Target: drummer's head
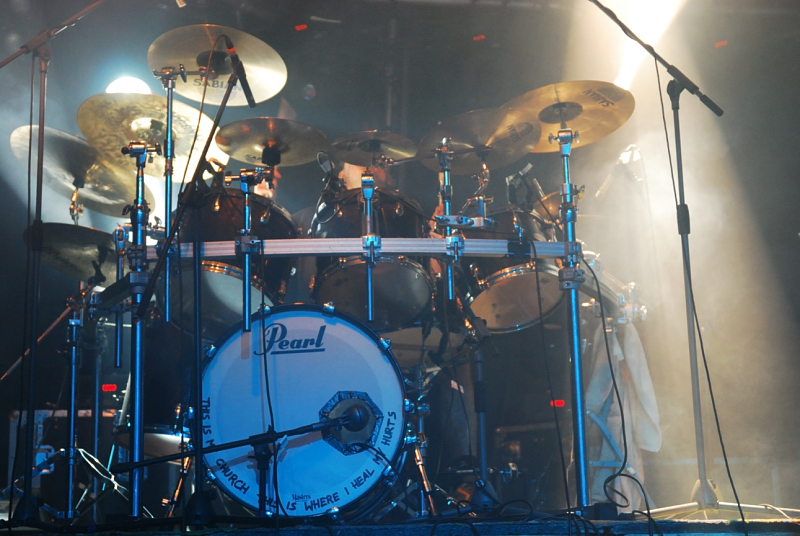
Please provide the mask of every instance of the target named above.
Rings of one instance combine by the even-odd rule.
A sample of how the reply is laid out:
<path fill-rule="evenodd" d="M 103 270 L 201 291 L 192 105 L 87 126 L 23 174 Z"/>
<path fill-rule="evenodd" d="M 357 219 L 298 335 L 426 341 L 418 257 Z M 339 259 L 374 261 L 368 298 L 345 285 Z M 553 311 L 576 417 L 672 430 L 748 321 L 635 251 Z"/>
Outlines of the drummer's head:
<path fill-rule="evenodd" d="M 344 180 L 346 189 L 361 188 L 361 179 L 362 175 L 368 168 L 354 165 L 348 163 L 344 163 L 338 176 Z M 375 186 L 385 189 L 395 189 L 395 184 L 388 169 L 379 167 L 369 168 L 374 177 Z"/>

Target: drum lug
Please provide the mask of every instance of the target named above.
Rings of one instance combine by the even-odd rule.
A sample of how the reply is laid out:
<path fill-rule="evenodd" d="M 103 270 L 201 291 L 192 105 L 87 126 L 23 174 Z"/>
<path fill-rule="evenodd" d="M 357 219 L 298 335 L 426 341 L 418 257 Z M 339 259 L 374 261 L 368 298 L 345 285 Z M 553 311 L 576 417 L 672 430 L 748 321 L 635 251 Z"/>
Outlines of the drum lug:
<path fill-rule="evenodd" d="M 387 481 L 390 486 L 395 482 L 396 474 L 391 465 L 387 465 L 382 473 L 382 477 Z"/>
<path fill-rule="evenodd" d="M 334 304 L 332 302 L 328 302 L 323 305 L 323 307 L 324 311 L 328 313 L 333 314 L 335 310 Z"/>
<path fill-rule="evenodd" d="M 413 413 L 415 409 L 415 405 L 414 404 L 411 400 L 407 399 L 405 399 L 403 403 L 404 409 L 405 412 L 409 413 Z"/>
<path fill-rule="evenodd" d="M 381 347 L 386 350 L 390 350 L 391 348 L 391 340 L 382 338 L 380 340 Z"/>

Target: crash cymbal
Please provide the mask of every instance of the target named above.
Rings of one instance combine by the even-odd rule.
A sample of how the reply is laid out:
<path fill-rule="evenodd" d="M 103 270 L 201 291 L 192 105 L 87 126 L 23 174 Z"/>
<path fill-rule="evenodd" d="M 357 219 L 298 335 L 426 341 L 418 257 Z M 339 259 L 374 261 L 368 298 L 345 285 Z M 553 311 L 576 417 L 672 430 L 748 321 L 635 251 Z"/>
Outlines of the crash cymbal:
<path fill-rule="evenodd" d="M 135 159 L 121 154 L 121 148 L 133 140 L 162 145 L 166 139 L 167 103 L 166 96 L 118 93 L 101 93 L 88 98 L 79 108 L 77 118 L 79 127 L 89 142 L 100 154 L 102 159 L 127 170 L 136 170 Z M 204 145 L 214 122 L 204 114 L 200 118 L 200 126 L 197 130 L 199 111 L 176 100 L 173 105 L 173 133 L 174 139 L 173 182 L 180 182 L 188 165 L 188 181 L 195 169 Z M 146 164 L 145 174 L 160 178 L 164 175 L 164 157 L 151 153 L 153 161 Z M 228 157 L 212 143 L 208 153 L 209 158 L 215 158 L 224 164 Z M 198 133 L 191 161 L 188 160 L 196 129 Z"/>
<path fill-rule="evenodd" d="M 425 166 L 435 171 L 439 171 L 440 167 L 434 152 L 444 138 L 450 138 L 449 147 L 456 153 L 451 164 L 451 171 L 455 174 L 479 173 L 483 161 L 491 168 L 502 167 L 517 161 L 531 150 L 540 139 L 541 127 L 535 118 L 525 118 L 514 110 L 482 109 L 465 113 L 448 119 L 440 123 L 426 135 L 420 143 L 417 155 Z"/>
<path fill-rule="evenodd" d="M 224 34 L 230 38 L 243 65 L 255 102 L 262 102 L 276 95 L 286 83 L 287 71 L 285 63 L 273 48 L 253 36 L 233 28 L 207 24 L 178 27 L 158 37 L 151 45 L 148 51 L 148 64 L 155 71 L 170 67 L 178 68 L 181 63 L 189 73 L 186 83 L 180 78 L 176 79 L 175 92 L 189 99 L 199 102 L 203 99 L 203 80 L 200 74 L 194 74 L 207 66 L 211 57 L 211 72 L 205 98 L 207 104 L 220 105 L 232 70 L 232 64 L 223 39 L 213 48 L 218 37 Z M 247 102 L 239 83 L 234 88 L 227 104 L 231 106 L 246 106 Z"/>
<path fill-rule="evenodd" d="M 80 188 L 77 201 L 88 209 L 112 216 L 121 216 L 123 209 L 134 201 L 136 191 L 136 175 L 129 170 L 102 161 L 98 152 L 83 139 L 68 133 L 45 126 L 45 153 L 43 163 L 45 184 L 59 194 L 70 198 L 76 187 Z M 35 141 L 38 136 L 38 127 L 25 125 L 14 130 L 11 135 L 10 140 L 12 150 L 21 163 L 27 161 L 29 151 L 28 142 L 30 133 Z M 145 196 L 148 201 L 153 202 L 153 195 L 145 185 Z"/>
<path fill-rule="evenodd" d="M 333 142 L 330 149 L 333 156 L 343 162 L 366 167 L 375 165 L 377 159 L 384 157 L 394 160 L 413 158 L 417 150 L 416 144 L 406 137 L 389 132 L 372 130 L 355 133 L 341 138 Z"/>
<path fill-rule="evenodd" d="M 599 81 L 572 81 L 548 85 L 528 92 L 504 104 L 501 108 L 510 112 L 517 112 L 519 116 L 539 121 L 542 126 L 543 135 L 531 152 L 538 153 L 556 152 L 560 151 L 558 143 L 549 143 L 548 135 L 555 134 L 563 126 L 579 133 L 578 147 L 589 144 L 600 139 L 614 131 L 627 121 L 633 112 L 635 104 L 634 98 L 630 92 L 611 83 Z"/>
<path fill-rule="evenodd" d="M 97 273 L 92 263 L 95 262 L 106 278 L 112 281 L 116 274 L 116 260 L 115 245 L 111 234 L 96 229 L 61 223 L 43 223 L 43 248 L 41 252 L 41 260 L 48 265 L 77 280 L 86 281 Z M 23 236 L 25 243 L 29 244 L 31 227 L 24 231 Z"/>
<path fill-rule="evenodd" d="M 265 148 L 272 148 L 280 154 L 280 166 L 290 166 L 303 164 L 314 160 L 319 152 L 327 149 L 328 145 L 326 136 L 314 127 L 296 121 L 267 117 L 257 117 L 236 121 L 224 126 L 217 133 L 216 142 L 220 149 L 235 159 L 254 165 L 263 165 L 262 154 Z"/>

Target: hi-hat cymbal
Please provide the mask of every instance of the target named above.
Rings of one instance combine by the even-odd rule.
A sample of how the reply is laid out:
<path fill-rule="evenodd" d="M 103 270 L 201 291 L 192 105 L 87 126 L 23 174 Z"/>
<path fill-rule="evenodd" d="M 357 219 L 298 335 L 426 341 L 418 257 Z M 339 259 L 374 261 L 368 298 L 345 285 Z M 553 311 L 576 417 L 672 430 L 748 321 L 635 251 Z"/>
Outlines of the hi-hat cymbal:
<path fill-rule="evenodd" d="M 372 130 L 351 134 L 336 140 L 331 145 L 331 152 L 334 157 L 343 162 L 349 163 L 354 165 L 368 167 L 376 164 L 375 160 L 384 157 L 394 160 L 413 158 L 416 153 L 418 147 L 409 139 L 401 135 L 389 132 Z"/>
<path fill-rule="evenodd" d="M 77 201 L 88 209 L 112 216 L 121 216 L 125 206 L 133 203 L 136 192 L 136 174 L 130 171 L 101 160 L 100 154 L 83 139 L 63 131 L 45 126 L 45 151 L 43 163 L 44 173 L 44 183 L 58 193 L 70 199 L 76 187 L 80 188 Z M 38 137 L 38 127 L 25 125 L 13 130 L 10 139 L 12 151 L 21 162 L 27 161 L 29 150 L 28 143 L 30 134 L 34 140 Z M 145 198 L 152 202 L 154 196 L 145 185 Z"/>
<path fill-rule="evenodd" d="M 524 117 L 514 110 L 492 109 L 482 109 L 465 113 L 442 121 L 424 137 L 419 146 L 417 156 L 425 166 L 435 171 L 440 169 L 439 162 L 434 153 L 445 137 L 450 139 L 449 148 L 456 153 L 451 163 L 451 171 L 455 174 L 464 174 L 479 173 L 483 161 L 490 168 L 502 167 L 517 161 L 530 151 L 538 143 L 541 133 L 541 128 L 536 118 Z"/>
<path fill-rule="evenodd" d="M 254 165 L 263 165 L 262 156 L 265 149 L 271 148 L 280 154 L 280 166 L 290 166 L 303 164 L 314 160 L 319 152 L 327 149 L 328 145 L 326 136 L 314 127 L 293 120 L 267 117 L 257 117 L 236 121 L 224 126 L 217 133 L 216 142 L 220 149 L 235 159 Z"/>
<path fill-rule="evenodd" d="M 569 128 L 579 133 L 578 146 L 586 145 L 598 140 L 609 134 L 626 122 L 633 112 L 635 104 L 634 98 L 630 92 L 611 83 L 599 81 L 573 81 L 548 85 L 531 91 L 504 104 L 501 108 L 509 112 L 516 112 L 519 116 L 540 121 L 544 135 L 530 152 L 536 153 L 559 152 L 559 143 L 550 143 L 547 136 L 551 134 L 555 135 L 560 128 Z"/>
<path fill-rule="evenodd" d="M 77 118 L 79 127 L 89 142 L 100 154 L 104 160 L 128 170 L 135 170 L 135 159 L 121 154 L 121 148 L 128 145 L 130 141 L 144 141 L 151 144 L 163 144 L 166 137 L 167 101 L 165 96 L 121 93 L 101 93 L 88 98 L 79 108 Z M 188 165 L 188 181 L 196 167 L 206 139 L 211 134 L 212 120 L 191 106 L 175 101 L 173 105 L 173 135 L 174 139 L 173 182 L 180 182 Z M 153 161 L 146 164 L 145 171 L 147 175 L 161 178 L 164 174 L 165 157 L 152 154 Z M 208 153 L 209 158 L 215 158 L 224 164 L 228 157 L 212 144 Z M 189 156 L 194 137 L 197 130 L 197 141 L 190 161 Z M 198 115 L 200 120 L 198 129 Z"/>
<path fill-rule="evenodd" d="M 170 67 L 177 69 L 181 63 L 189 73 L 195 73 L 205 68 L 211 58 L 211 72 L 206 90 L 205 103 L 217 105 L 221 104 L 232 69 L 230 56 L 226 50 L 224 39 L 219 40 L 217 48 L 213 49 L 215 41 L 224 34 L 230 38 L 243 65 L 255 102 L 262 102 L 276 95 L 285 85 L 287 78 L 286 66 L 278 53 L 270 46 L 251 35 L 233 28 L 208 24 L 179 27 L 158 37 L 151 45 L 148 51 L 148 64 L 155 71 Z M 188 74 L 186 83 L 179 77 L 175 83 L 175 92 L 189 99 L 200 102 L 203 97 L 203 78 L 198 74 Z M 227 104 L 231 106 L 246 106 L 247 102 L 239 83 L 234 88 Z"/>
<path fill-rule="evenodd" d="M 115 245 L 111 234 L 91 228 L 62 223 L 43 223 L 43 248 L 41 252 L 41 260 L 47 264 L 68 276 L 81 281 L 88 281 L 96 272 L 93 261 L 106 277 L 111 281 L 116 275 L 116 260 Z M 29 244 L 31 228 L 24 230 L 23 237 L 25 244 Z"/>

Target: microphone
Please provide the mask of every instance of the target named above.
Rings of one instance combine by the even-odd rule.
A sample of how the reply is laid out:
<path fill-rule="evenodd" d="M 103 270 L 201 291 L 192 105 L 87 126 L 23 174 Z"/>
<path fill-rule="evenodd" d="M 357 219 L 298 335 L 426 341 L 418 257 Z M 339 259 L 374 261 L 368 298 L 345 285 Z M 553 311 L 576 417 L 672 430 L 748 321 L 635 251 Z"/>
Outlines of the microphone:
<path fill-rule="evenodd" d="M 626 176 L 638 183 L 646 180 L 645 171 L 641 154 L 639 148 L 635 144 L 631 144 L 621 153 L 616 163 L 612 168 L 605 180 L 595 194 L 595 199 L 601 199 L 611 187 L 619 175 Z"/>
<path fill-rule="evenodd" d="M 253 109 L 256 105 L 252 92 L 249 85 L 243 65 L 237 53 L 234 45 L 231 40 L 227 35 L 223 35 L 227 49 L 227 51 L 231 58 L 231 61 L 243 90 L 249 107 Z"/>
<path fill-rule="evenodd" d="M 341 418 L 345 429 L 352 432 L 357 432 L 365 428 L 369 422 L 370 418 L 370 413 L 365 405 L 360 403 L 355 403 L 345 410 Z"/>

